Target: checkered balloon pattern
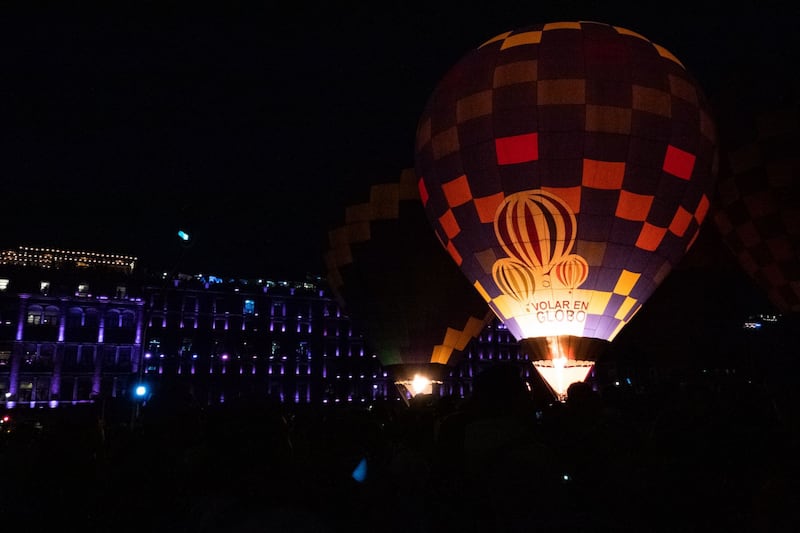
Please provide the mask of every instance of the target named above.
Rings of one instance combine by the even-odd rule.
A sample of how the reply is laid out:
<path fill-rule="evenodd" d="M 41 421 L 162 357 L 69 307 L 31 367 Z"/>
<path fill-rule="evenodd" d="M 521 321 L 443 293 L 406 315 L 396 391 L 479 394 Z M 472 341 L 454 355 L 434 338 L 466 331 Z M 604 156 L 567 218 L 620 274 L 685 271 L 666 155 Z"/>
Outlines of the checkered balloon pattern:
<path fill-rule="evenodd" d="M 430 231 L 419 197 L 414 169 L 404 169 L 398 178 L 377 182 L 369 187 L 367 199 L 346 206 L 342 223 L 328 231 L 329 247 L 325 255 L 328 282 L 340 305 L 365 335 L 365 344 L 392 373 L 395 379 L 412 379 L 416 372 L 437 380 L 458 363 L 471 340 L 479 335 L 493 317 L 491 310 L 459 272 Z"/>
<path fill-rule="evenodd" d="M 794 65 L 790 65 L 789 77 L 770 72 L 737 73 L 737 79 L 713 98 L 719 125 L 721 154 L 719 183 L 712 207 L 712 218 L 724 242 L 736 257 L 740 265 L 765 292 L 777 311 L 784 313 L 800 313 L 800 158 L 797 147 L 800 118 Z"/>

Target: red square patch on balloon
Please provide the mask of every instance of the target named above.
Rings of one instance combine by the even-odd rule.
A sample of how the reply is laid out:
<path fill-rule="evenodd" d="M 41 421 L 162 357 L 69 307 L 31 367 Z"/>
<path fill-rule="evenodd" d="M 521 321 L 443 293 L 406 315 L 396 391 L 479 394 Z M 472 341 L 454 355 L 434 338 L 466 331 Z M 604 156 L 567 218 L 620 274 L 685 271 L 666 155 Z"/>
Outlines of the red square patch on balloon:
<path fill-rule="evenodd" d="M 689 180 L 691 177 L 696 158 L 693 154 L 681 150 L 671 145 L 668 145 L 662 169 L 668 173 L 682 179 Z"/>
<path fill-rule="evenodd" d="M 418 187 L 421 201 L 424 207 L 427 204 L 429 197 L 428 191 L 422 178 L 418 179 Z"/>
<path fill-rule="evenodd" d="M 533 161 L 538 160 L 538 133 L 529 133 L 507 137 L 497 138 L 495 142 L 497 161 L 498 165 L 505 165 Z"/>

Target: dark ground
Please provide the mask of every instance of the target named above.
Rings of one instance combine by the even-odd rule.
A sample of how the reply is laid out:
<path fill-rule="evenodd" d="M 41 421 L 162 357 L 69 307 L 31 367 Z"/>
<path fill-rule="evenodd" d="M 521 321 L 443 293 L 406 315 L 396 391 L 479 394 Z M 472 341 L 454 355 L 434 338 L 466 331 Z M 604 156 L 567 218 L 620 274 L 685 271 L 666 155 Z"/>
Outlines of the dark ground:
<path fill-rule="evenodd" d="M 729 378 L 686 380 L 645 393 L 615 386 L 600 392 L 574 385 L 566 404 L 536 405 L 514 370 L 499 364 L 477 378 L 474 396 L 466 399 L 421 397 L 407 407 L 402 402 L 374 404 L 370 409 L 302 408 L 246 398 L 211 409 L 200 407 L 184 394 L 145 406 L 141 423 L 133 429 L 109 407 L 101 420 L 98 410 L 44 411 L 35 424 L 37 410 L 13 410 L 11 430 L 0 437 L 0 515 L 6 524 L 15 523 L 29 531 L 66 531 L 78 526 L 82 531 L 215 532 L 479 532 L 553 531 L 562 532 L 793 531 L 793 512 L 798 503 L 797 426 L 794 411 L 773 396 L 767 386 Z M 366 478 L 359 483 L 352 475 L 361 458 L 367 461 Z"/>

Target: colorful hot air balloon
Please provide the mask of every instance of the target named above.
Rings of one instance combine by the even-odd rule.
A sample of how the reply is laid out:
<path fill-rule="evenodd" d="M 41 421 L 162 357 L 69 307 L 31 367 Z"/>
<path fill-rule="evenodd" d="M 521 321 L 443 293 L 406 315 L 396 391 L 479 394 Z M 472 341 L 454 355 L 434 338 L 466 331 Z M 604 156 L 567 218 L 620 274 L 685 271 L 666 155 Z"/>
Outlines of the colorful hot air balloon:
<path fill-rule="evenodd" d="M 433 384 L 439 383 L 459 361 L 469 342 L 479 334 L 493 317 L 491 310 L 459 272 L 431 231 L 421 203 L 413 169 L 405 169 L 396 181 L 372 185 L 369 202 L 347 206 L 344 224 L 329 232 L 329 248 L 325 257 L 329 285 L 341 306 L 364 331 L 366 345 L 376 353 L 383 366 L 388 370 L 406 399 L 419 392 L 433 393 Z"/>
<path fill-rule="evenodd" d="M 595 360 L 635 314 L 691 246 L 708 211 L 715 179 L 716 135 L 710 107 L 700 87 L 676 57 L 661 46 L 630 30 L 596 22 L 560 22 L 531 26 L 498 35 L 464 56 L 441 80 L 428 101 L 417 130 L 416 165 L 421 198 L 436 235 L 469 280 L 523 346 L 556 396 L 563 401 L 569 384 L 585 379 Z"/>

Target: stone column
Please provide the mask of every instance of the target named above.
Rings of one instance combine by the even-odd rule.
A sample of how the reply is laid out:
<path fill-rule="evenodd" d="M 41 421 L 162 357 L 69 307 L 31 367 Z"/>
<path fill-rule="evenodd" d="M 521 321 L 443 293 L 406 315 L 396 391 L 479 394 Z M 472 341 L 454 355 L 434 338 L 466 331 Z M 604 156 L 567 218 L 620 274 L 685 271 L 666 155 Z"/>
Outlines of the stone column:
<path fill-rule="evenodd" d="M 68 298 L 62 298 L 61 300 L 58 337 L 53 357 L 53 369 L 50 387 L 50 400 L 60 400 L 61 377 L 65 347 L 65 333 L 67 314 Z"/>
<path fill-rule="evenodd" d="M 20 299 L 17 330 L 11 356 L 11 364 L 9 378 L 9 400 L 16 401 L 17 397 L 19 380 L 19 373 L 22 361 L 24 346 L 24 327 L 28 305 L 29 294 L 19 294 Z"/>
<path fill-rule="evenodd" d="M 143 308 L 144 302 L 140 301 L 136 303 L 138 307 L 136 313 L 136 330 L 131 357 L 132 372 L 136 374 L 140 372 L 140 369 L 144 363 L 143 358 L 144 355 L 143 344 L 145 342 L 144 335 L 146 329 L 144 307 Z"/>

